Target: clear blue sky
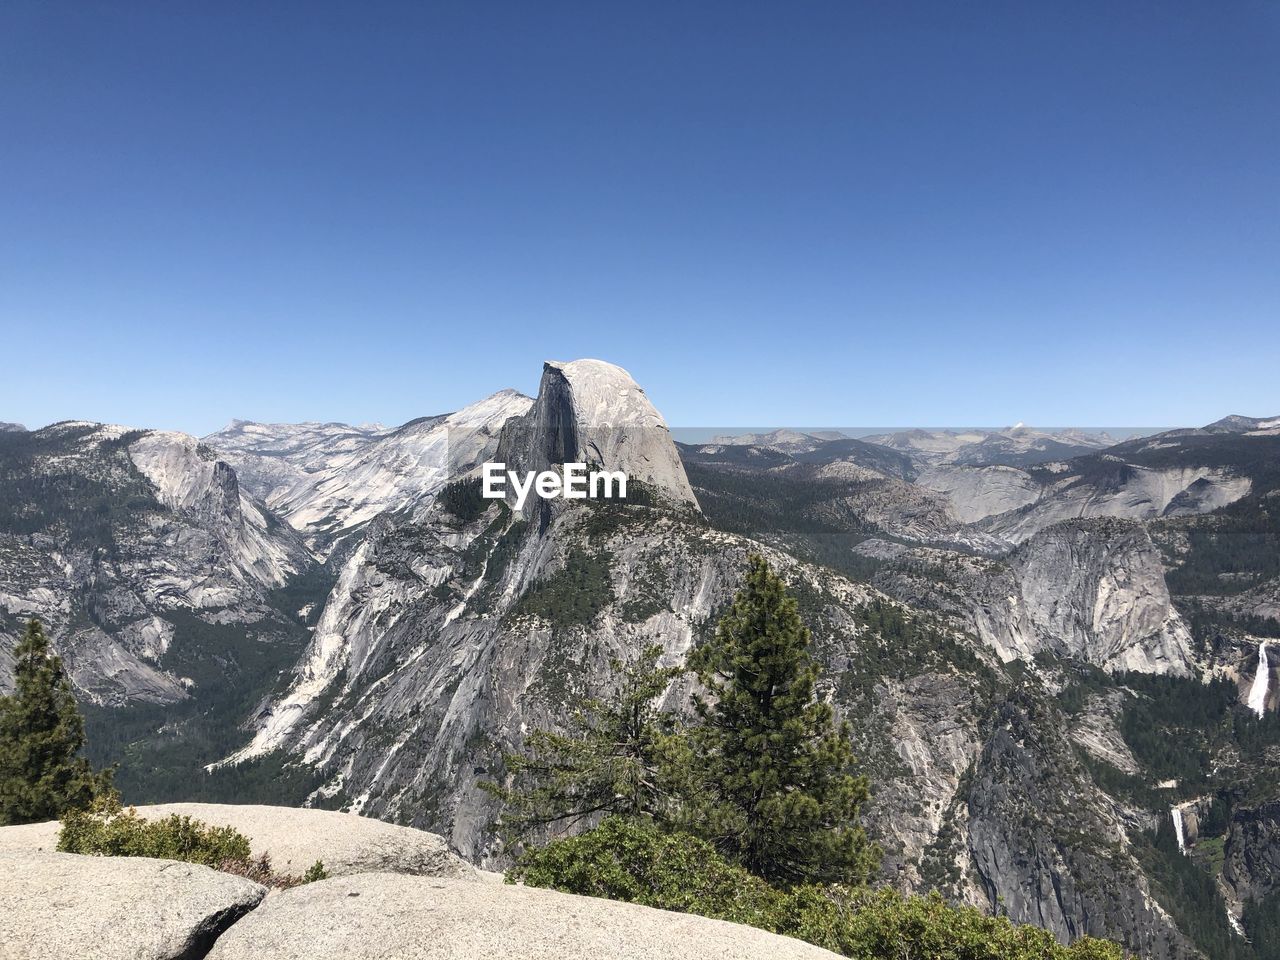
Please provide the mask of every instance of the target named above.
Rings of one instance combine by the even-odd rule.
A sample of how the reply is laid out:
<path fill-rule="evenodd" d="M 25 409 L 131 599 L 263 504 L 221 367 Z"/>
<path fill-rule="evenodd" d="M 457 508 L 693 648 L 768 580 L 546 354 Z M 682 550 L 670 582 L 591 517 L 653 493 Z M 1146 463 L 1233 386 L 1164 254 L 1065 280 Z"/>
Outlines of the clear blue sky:
<path fill-rule="evenodd" d="M 205 433 L 230 419 L 396 421 L 455 408 L 505 385 L 534 391 L 543 358 L 601 357 L 630 368 L 672 424 L 1187 424 L 1233 413 L 1280 415 L 1280 7 L 1270 0 L 1230 2 L 709 2 L 221 3 L 6 0 L 0 15 L 0 415 L 33 426 L 72 416 Z"/>

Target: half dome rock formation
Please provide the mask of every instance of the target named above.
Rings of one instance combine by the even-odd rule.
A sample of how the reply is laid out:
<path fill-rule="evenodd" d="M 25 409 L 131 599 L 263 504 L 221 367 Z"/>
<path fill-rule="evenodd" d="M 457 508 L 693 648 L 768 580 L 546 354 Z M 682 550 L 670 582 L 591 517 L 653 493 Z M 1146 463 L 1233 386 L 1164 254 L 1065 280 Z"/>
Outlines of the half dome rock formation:
<path fill-rule="evenodd" d="M 629 373 L 621 367 L 599 360 L 585 359 L 564 363 L 551 360 L 545 363 L 537 400 L 525 415 L 512 420 L 504 430 L 497 457 L 511 468 L 541 471 L 569 462 L 583 462 L 626 473 L 631 481 L 640 481 L 670 504 L 699 509 L 678 451 L 664 419 Z"/>

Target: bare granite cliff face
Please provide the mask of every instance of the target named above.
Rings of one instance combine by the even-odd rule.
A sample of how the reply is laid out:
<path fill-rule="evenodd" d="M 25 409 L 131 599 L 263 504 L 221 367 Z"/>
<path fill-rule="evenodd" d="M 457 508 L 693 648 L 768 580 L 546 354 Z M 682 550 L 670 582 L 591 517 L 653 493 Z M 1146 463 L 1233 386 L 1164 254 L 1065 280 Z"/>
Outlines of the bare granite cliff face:
<path fill-rule="evenodd" d="M 71 421 L 30 433 L 10 434 L 0 448 L 0 464 L 8 478 L 0 533 L 0 649 L 9 650 L 26 618 L 39 617 L 46 625 L 80 692 L 98 703 L 173 702 L 189 696 L 189 682 L 164 666 L 178 622 L 190 617 L 249 625 L 270 634 L 280 616 L 267 601 L 269 594 L 311 566 L 309 554 L 291 530 L 240 489 L 233 469 L 190 436 Z M 8 665 L 5 657 L 0 685 L 7 683 Z"/>
<path fill-rule="evenodd" d="M 337 456 L 326 456 L 322 464 L 272 496 L 272 508 L 302 535 L 319 556 L 327 557 L 339 541 L 356 542 L 363 526 L 384 513 L 410 510 L 430 500 L 440 489 L 494 456 L 499 432 L 508 419 L 526 412 L 533 401 L 514 390 L 504 390 L 450 414 L 414 420 L 396 429 L 354 445 L 350 452 Z"/>
<path fill-rule="evenodd" d="M 1012 920 L 1044 926 L 1065 943 L 1085 934 L 1120 939 L 1146 957 L 1192 957 L 1198 954 L 1155 899 L 1131 847 L 1124 823 L 1109 812 L 1110 805 L 1076 760 L 1051 711 L 1033 697 L 1015 694 L 998 709 L 993 730 L 975 765 L 966 798 L 968 839 L 971 861 L 993 909 L 1003 909 Z"/>
<path fill-rule="evenodd" d="M 1193 661 L 1191 635 L 1173 604 L 1165 582 L 1162 558 L 1144 528 L 1136 523 L 1106 519 L 1064 522 L 1046 529 L 1001 560 L 975 558 L 938 550 L 892 550 L 893 558 L 877 577 L 876 585 L 904 601 L 929 603 L 950 613 L 990 644 L 1006 662 L 1016 659 L 1032 660 L 1040 652 L 1076 658 L 1109 670 L 1187 674 Z"/>
<path fill-rule="evenodd" d="M 1060 524 L 1041 532 L 1033 542 L 1012 553 L 1008 561 L 1020 586 L 1025 631 L 1057 654 L 1074 657 L 1108 669 L 1158 673 L 1188 673 L 1191 660 L 1191 636 L 1172 604 L 1159 553 L 1142 525 L 1098 519 Z"/>
<path fill-rule="evenodd" d="M 1237 811 L 1230 825 L 1225 845 L 1223 877 L 1239 901 L 1255 901 L 1280 892 L 1280 799 Z"/>
<path fill-rule="evenodd" d="M 236 419 L 220 430 L 201 438 L 202 442 L 233 466 L 243 487 L 269 507 L 274 507 L 280 498 L 307 478 L 331 469 L 344 459 L 389 431 L 380 424 L 352 425 L 337 423 L 268 424 Z"/>
<path fill-rule="evenodd" d="M 1224 449 L 1239 442 L 1238 438 L 1186 437 L 1174 432 L 1128 441 L 1100 452 L 1064 461 L 1054 461 L 1023 468 L 1027 479 L 1014 494 L 1026 502 L 1009 501 L 1009 510 L 996 513 L 986 484 L 967 484 L 952 477 L 942 484 L 984 503 L 978 525 L 987 532 L 1019 544 L 1037 532 L 1062 520 L 1106 517 L 1145 521 L 1166 517 L 1202 515 L 1237 502 L 1253 491 L 1254 473 Z M 995 489 L 1013 491 L 1008 477 L 1001 477 Z"/>

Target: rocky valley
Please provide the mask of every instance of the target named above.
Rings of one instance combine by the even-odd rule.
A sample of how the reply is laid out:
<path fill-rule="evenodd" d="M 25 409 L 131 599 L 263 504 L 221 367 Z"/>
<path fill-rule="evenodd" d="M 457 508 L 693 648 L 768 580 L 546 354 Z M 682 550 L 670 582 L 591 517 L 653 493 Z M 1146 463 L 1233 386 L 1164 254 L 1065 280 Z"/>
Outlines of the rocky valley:
<path fill-rule="evenodd" d="M 866 820 L 883 851 L 882 880 L 904 891 L 927 891 L 1046 928 L 1064 943 L 1086 934 L 1117 939 L 1145 958 L 1270 958 L 1255 936 L 1280 910 L 1280 419 L 1239 418 L 1122 441 L 1083 431 L 916 431 L 865 437 L 784 431 L 680 445 L 641 386 L 612 363 L 547 362 L 535 398 L 511 390 L 398 427 L 236 422 L 207 438 L 84 422 L 0 430 L 0 687 L 9 682 L 8 655 L 26 618 L 40 617 L 66 661 L 86 713 L 94 761 L 115 763 L 126 801 L 270 802 L 336 809 L 440 833 L 465 861 L 496 870 L 510 861 L 494 827 L 496 801 L 480 784 L 505 778 L 503 759 L 531 730 L 561 725 L 575 704 L 616 681 L 613 665 L 659 644 L 665 665 L 682 664 L 730 603 L 750 553 L 763 553 L 797 598 L 822 665 L 821 693 L 850 724 L 855 752 L 873 787 Z M 489 500 L 479 495 L 484 462 L 532 472 L 575 461 L 629 474 L 623 501 Z M 690 710 L 688 681 L 675 682 L 662 697 L 670 711 Z"/>

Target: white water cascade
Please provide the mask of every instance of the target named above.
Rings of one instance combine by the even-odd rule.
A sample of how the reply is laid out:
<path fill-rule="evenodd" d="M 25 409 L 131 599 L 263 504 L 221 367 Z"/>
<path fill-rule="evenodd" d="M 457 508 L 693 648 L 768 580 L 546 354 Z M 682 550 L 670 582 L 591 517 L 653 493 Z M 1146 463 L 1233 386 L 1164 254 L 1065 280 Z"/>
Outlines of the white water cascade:
<path fill-rule="evenodd" d="M 1181 808 L 1174 806 L 1171 811 L 1174 828 L 1179 852 L 1185 854 L 1186 850 L 1183 818 Z"/>
<path fill-rule="evenodd" d="M 1259 660 L 1256 674 L 1248 696 L 1247 706 L 1260 717 L 1264 715 L 1269 688 L 1270 672 L 1267 651 L 1268 641 L 1262 640 L 1259 647 Z"/>
<path fill-rule="evenodd" d="M 1236 917 L 1228 905 L 1226 912 L 1228 921 L 1231 928 L 1237 935 L 1248 938 L 1240 922 Z"/>

